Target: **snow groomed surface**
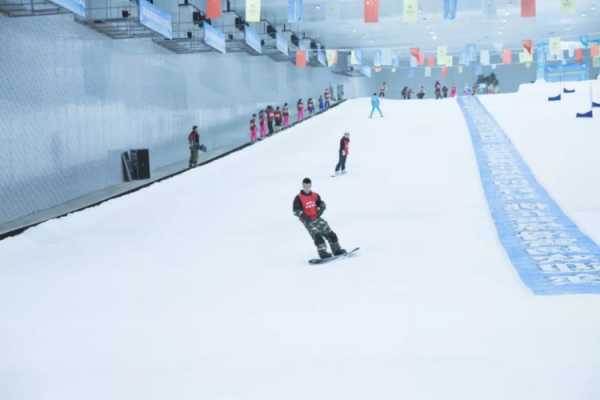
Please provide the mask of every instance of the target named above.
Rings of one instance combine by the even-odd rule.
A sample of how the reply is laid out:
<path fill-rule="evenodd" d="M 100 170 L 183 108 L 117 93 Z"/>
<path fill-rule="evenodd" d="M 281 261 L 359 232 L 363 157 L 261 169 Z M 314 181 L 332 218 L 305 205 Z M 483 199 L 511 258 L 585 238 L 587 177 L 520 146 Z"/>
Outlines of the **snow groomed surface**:
<path fill-rule="evenodd" d="M 459 97 L 458 101 L 468 125 L 480 172 L 481 179 L 489 206 L 501 241 L 511 260 L 525 284 L 536 294 L 600 293 L 600 247 L 577 227 L 565 214 L 534 177 L 529 168 L 497 122 L 476 97 Z"/>

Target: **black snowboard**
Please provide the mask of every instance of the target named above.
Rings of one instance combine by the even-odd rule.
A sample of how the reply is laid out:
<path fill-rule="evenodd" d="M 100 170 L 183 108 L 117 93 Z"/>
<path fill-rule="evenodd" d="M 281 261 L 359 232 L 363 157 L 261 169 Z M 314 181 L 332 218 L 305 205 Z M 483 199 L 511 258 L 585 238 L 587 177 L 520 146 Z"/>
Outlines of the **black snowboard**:
<path fill-rule="evenodd" d="M 357 247 L 352 250 L 342 255 L 334 256 L 328 258 L 322 259 L 319 258 L 315 259 L 310 259 L 309 262 L 311 264 L 322 264 L 326 263 L 342 258 L 350 257 L 355 255 L 360 248 L 358 247 Z"/>

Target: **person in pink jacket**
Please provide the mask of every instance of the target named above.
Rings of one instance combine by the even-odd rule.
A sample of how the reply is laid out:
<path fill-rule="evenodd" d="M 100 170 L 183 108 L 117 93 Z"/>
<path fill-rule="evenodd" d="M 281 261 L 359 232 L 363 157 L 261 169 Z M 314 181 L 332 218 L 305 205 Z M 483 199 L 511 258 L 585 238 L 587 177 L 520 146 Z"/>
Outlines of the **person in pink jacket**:
<path fill-rule="evenodd" d="M 288 128 L 289 126 L 289 110 L 288 105 L 289 104 L 285 103 L 282 109 L 283 123 L 284 128 Z"/>
<path fill-rule="evenodd" d="M 303 99 L 299 99 L 297 103 L 297 120 L 298 122 L 304 119 L 304 104 L 302 100 Z"/>

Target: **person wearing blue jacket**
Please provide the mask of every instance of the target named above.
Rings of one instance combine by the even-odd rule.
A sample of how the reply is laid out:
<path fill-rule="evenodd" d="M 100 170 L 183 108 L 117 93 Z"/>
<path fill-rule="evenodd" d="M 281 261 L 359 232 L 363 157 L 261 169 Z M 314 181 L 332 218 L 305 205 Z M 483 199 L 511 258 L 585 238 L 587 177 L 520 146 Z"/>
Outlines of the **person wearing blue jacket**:
<path fill-rule="evenodd" d="M 372 118 L 373 114 L 376 110 L 378 111 L 381 117 L 383 117 L 383 115 L 380 109 L 380 99 L 375 92 L 372 96 L 371 99 L 371 103 L 372 107 L 371 112 L 369 118 Z"/>

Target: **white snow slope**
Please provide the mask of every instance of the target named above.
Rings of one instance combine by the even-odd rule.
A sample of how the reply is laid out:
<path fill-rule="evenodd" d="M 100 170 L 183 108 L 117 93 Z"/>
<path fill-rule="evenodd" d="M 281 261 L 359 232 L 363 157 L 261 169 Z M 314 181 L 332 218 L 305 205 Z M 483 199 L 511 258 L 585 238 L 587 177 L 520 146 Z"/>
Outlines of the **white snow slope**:
<path fill-rule="evenodd" d="M 368 119 L 369 99 L 357 99 L 239 153 L 114 201 L 37 227 L 0 243 L 0 399 L 5 400 L 174 400 L 203 399 L 294 400 L 319 399 L 595 400 L 600 398 L 600 296 L 533 296 L 519 279 L 498 240 L 483 193 L 467 127 L 456 101 L 383 101 L 384 119 Z M 598 160 L 598 119 L 567 134 L 561 128 L 578 126 L 571 115 L 552 113 L 552 119 L 537 118 L 545 135 L 519 129 L 511 121 L 529 124 L 529 94 L 491 96 L 488 104 L 553 196 L 597 241 L 600 237 L 597 163 L 584 166 L 582 160 Z M 324 215 L 347 248 L 361 246 L 360 256 L 321 266 L 309 266 L 306 261 L 316 255 L 311 239 L 292 213 L 292 201 L 304 176 L 313 178 L 313 187 L 329 205 Z M 339 137 L 346 129 L 352 133 L 347 176 L 330 179 L 336 161 Z M 581 187 L 569 179 L 570 168 L 576 169 Z M 548 156 L 547 146 L 561 152 L 561 157 Z"/>

